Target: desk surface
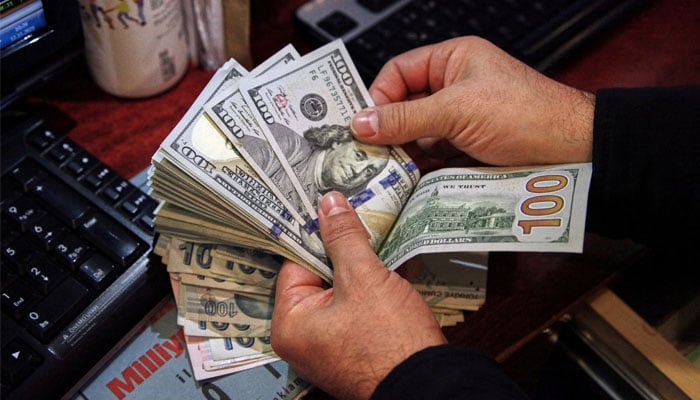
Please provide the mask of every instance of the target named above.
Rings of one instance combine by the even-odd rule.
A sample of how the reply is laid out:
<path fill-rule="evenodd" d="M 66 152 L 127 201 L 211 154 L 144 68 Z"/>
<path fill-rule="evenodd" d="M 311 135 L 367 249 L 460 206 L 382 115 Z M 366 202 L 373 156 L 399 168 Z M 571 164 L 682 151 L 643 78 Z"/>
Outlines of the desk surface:
<path fill-rule="evenodd" d="M 486 302 L 480 311 L 467 314 L 465 323 L 444 330 L 450 341 L 477 346 L 503 361 L 563 315 L 570 312 L 584 299 L 614 277 L 614 271 L 632 260 L 638 248 L 629 242 L 613 241 L 592 235 L 587 235 L 583 254 L 491 253 Z M 61 80 L 48 86 L 29 100 L 30 104 L 76 141 L 126 177 L 131 177 L 147 166 L 153 153 L 182 116 L 211 76 L 211 72 L 192 68 L 174 89 L 160 96 L 139 101 L 118 99 L 101 92 L 87 77 L 86 69 L 71 71 Z M 602 87 L 700 84 L 700 3 L 694 0 L 659 0 L 650 5 L 552 76 L 570 85 L 591 91 Z M 293 34 L 292 17 L 295 8 L 304 1 L 265 0 L 255 2 L 251 37 L 254 62 L 259 63 L 291 40 L 304 53 L 310 48 Z"/>

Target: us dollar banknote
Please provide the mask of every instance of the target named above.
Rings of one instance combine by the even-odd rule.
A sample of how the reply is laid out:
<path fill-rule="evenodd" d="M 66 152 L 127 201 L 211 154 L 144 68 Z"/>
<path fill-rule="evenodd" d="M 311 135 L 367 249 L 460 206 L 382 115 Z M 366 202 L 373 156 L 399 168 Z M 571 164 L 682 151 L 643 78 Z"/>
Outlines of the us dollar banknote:
<path fill-rule="evenodd" d="M 294 188 L 291 178 L 283 168 L 276 154 L 262 132 L 248 105 L 243 98 L 239 86 L 235 85 L 204 105 L 205 112 L 211 120 L 234 146 L 241 155 L 258 174 L 258 175 L 288 208 L 295 218 L 301 221 L 308 220 L 311 214 Z M 288 45 L 250 72 L 249 76 L 256 77 L 280 66 L 291 63 L 301 57 L 292 45 Z"/>
<path fill-rule="evenodd" d="M 299 61 L 273 70 L 261 76 L 239 82 L 245 102 L 253 107 L 254 115 L 262 131 L 279 159 L 305 204 L 315 218 L 319 199 L 326 192 L 334 190 L 344 193 L 356 209 L 371 236 L 372 245 L 377 249 L 402 208 L 419 177 L 417 167 L 400 147 L 369 145 L 356 141 L 350 133 L 349 124 L 353 115 L 373 103 L 342 42 L 338 40 L 330 43 L 302 57 Z"/>
<path fill-rule="evenodd" d="M 592 170 L 589 163 L 539 167 L 515 168 L 445 168 L 426 175 L 420 181 L 379 253 L 389 268 L 393 270 L 407 260 L 419 254 L 464 251 L 527 251 L 582 252 L 588 189 Z"/>
<path fill-rule="evenodd" d="M 204 116 L 203 105 L 235 83 L 223 84 L 233 79 L 240 80 L 247 72 L 238 65 L 233 65 L 229 71 L 223 69 L 217 72 L 184 116 L 160 146 L 159 151 L 162 154 L 183 172 L 202 184 L 213 196 L 227 203 L 238 216 L 246 221 L 259 232 L 260 236 L 284 246 L 304 260 L 306 266 L 327 280 L 331 280 L 332 272 L 327 262 L 320 240 L 313 236 L 318 234 L 304 232 L 303 223 L 290 215 L 289 210 L 259 177 L 221 132 Z M 164 164 L 154 156 L 155 164 Z"/>

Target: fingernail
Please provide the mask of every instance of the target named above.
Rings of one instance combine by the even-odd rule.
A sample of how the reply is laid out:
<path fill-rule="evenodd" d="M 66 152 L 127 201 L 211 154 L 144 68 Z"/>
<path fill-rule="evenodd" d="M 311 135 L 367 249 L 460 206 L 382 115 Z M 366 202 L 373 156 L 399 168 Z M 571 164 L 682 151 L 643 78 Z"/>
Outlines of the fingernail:
<path fill-rule="evenodd" d="M 372 108 L 368 108 L 361 111 L 352 118 L 351 129 L 355 136 L 362 137 L 367 137 L 375 135 L 378 130 L 378 116 L 376 110 Z"/>
<path fill-rule="evenodd" d="M 330 192 L 325 194 L 321 200 L 320 207 L 321 212 L 326 216 L 332 216 L 346 212 L 350 211 L 350 206 L 347 200 L 341 193 L 337 192 Z"/>

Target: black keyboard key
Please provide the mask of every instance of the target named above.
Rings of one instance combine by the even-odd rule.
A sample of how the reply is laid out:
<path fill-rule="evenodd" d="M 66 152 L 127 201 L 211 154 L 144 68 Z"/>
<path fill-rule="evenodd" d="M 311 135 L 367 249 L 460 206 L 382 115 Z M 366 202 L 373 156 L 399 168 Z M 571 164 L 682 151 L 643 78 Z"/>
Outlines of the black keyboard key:
<path fill-rule="evenodd" d="M 81 223 L 79 228 L 87 239 L 121 266 L 126 266 L 141 254 L 145 247 L 132 233 L 110 218 L 101 213 L 95 213 Z"/>
<path fill-rule="evenodd" d="M 2 291 L 2 308 L 16 319 L 20 319 L 25 315 L 28 308 L 35 303 L 40 296 L 36 291 L 29 283 L 22 279 L 16 279 L 5 286 Z"/>
<path fill-rule="evenodd" d="M 116 174 L 107 166 L 101 165 L 84 178 L 81 182 L 94 191 L 96 191 L 102 187 L 113 178 Z"/>
<path fill-rule="evenodd" d="M 50 175 L 35 184 L 30 189 L 41 201 L 43 205 L 49 209 L 71 227 L 74 228 L 78 225 L 78 221 L 85 215 L 90 207 L 90 203 L 78 193 L 60 181 Z"/>
<path fill-rule="evenodd" d="M 49 151 L 49 155 L 52 160 L 59 164 L 63 163 L 67 160 L 74 157 L 80 150 L 79 146 L 78 146 L 72 141 L 70 139 L 64 138 L 55 146 Z"/>
<path fill-rule="evenodd" d="M 481 33 L 485 32 L 493 26 L 494 19 L 487 14 L 479 11 L 475 11 L 468 17 L 466 21 L 468 26 L 476 32 Z"/>
<path fill-rule="evenodd" d="M 0 190 L 1 199 L 0 204 L 4 210 L 5 204 L 11 203 L 17 200 L 22 194 L 18 187 L 8 180 L 2 180 L 2 186 Z"/>
<path fill-rule="evenodd" d="M 325 18 L 320 22 L 319 21 L 319 26 L 331 35 L 339 37 L 352 30 L 358 25 L 357 22 L 348 16 L 341 12 L 336 11 Z"/>
<path fill-rule="evenodd" d="M 25 234 L 17 237 L 13 240 L 3 237 L 2 240 L 2 257 L 14 265 L 18 271 L 20 267 L 36 250 L 31 244 L 30 238 Z"/>
<path fill-rule="evenodd" d="M 55 247 L 56 243 L 65 235 L 67 230 L 62 223 L 61 223 L 55 218 L 50 215 L 45 215 L 29 226 L 28 231 L 30 234 L 44 250 L 49 250 Z"/>
<path fill-rule="evenodd" d="M 120 178 L 113 182 L 108 185 L 102 193 L 102 196 L 113 203 L 116 203 L 135 188 L 132 184 L 125 180 Z"/>
<path fill-rule="evenodd" d="M 140 191 L 136 191 L 131 195 L 121 204 L 121 211 L 131 218 L 133 218 L 144 211 L 149 210 L 153 210 L 157 205 L 156 201 L 152 198 L 146 194 Z"/>
<path fill-rule="evenodd" d="M 45 169 L 34 160 L 28 158 L 23 160 L 10 170 L 9 176 L 14 180 L 23 191 L 27 191 L 31 183 L 44 176 L 46 173 Z"/>
<path fill-rule="evenodd" d="M 397 34 L 401 32 L 401 26 L 394 20 L 387 20 L 381 24 L 376 26 L 372 31 L 378 35 L 382 40 L 390 40 L 396 36 Z"/>
<path fill-rule="evenodd" d="M 92 249 L 88 242 L 73 233 L 69 233 L 57 241 L 54 248 L 54 251 L 59 257 L 71 270 L 75 270 L 91 253 Z"/>
<path fill-rule="evenodd" d="M 155 226 L 154 223 L 154 215 L 153 213 L 149 213 L 144 215 L 139 219 L 140 224 L 150 232 L 154 231 Z"/>
<path fill-rule="evenodd" d="M 27 134 L 27 142 L 39 151 L 43 151 L 49 147 L 58 140 L 59 136 L 56 132 L 44 126 L 42 126 L 35 130 Z"/>
<path fill-rule="evenodd" d="M 35 306 L 30 307 L 25 319 L 29 331 L 38 339 L 43 342 L 48 342 L 54 334 L 62 328 L 86 306 L 92 298 L 89 295 L 89 290 L 74 278 L 69 276 L 53 291 Z"/>
<path fill-rule="evenodd" d="M 358 0 L 359 5 L 360 4 L 369 10 L 375 13 L 379 13 L 381 12 L 390 6 L 396 3 L 399 0 Z"/>
<path fill-rule="evenodd" d="M 11 203 L 3 205 L 3 211 L 7 217 L 17 225 L 22 232 L 28 231 L 30 226 L 36 222 L 47 213 L 30 198 L 23 196 Z"/>
<path fill-rule="evenodd" d="M 72 173 L 76 177 L 81 175 L 88 171 L 94 167 L 99 163 L 97 159 L 93 156 L 85 152 L 79 153 L 79 155 L 75 157 L 66 165 L 66 169 Z"/>
<path fill-rule="evenodd" d="M 43 359 L 33 348 L 20 339 L 15 339 L 2 348 L 2 376 L 3 384 L 8 383 L 11 385 L 16 385 L 23 381 L 28 376 L 42 363 Z"/>
<path fill-rule="evenodd" d="M 80 266 L 79 270 L 84 279 L 94 288 L 99 291 L 102 290 L 117 277 L 117 268 L 112 262 L 100 254 L 96 253 L 88 259 Z"/>
<path fill-rule="evenodd" d="M 410 7 L 405 7 L 399 11 L 394 17 L 398 23 L 405 27 L 409 27 L 420 22 L 421 14 Z"/>
<path fill-rule="evenodd" d="M 67 271 L 63 270 L 60 266 L 53 261 L 43 252 L 37 252 L 31 256 L 21 267 L 21 273 L 39 290 L 45 294 L 51 290 L 67 275 Z"/>
<path fill-rule="evenodd" d="M 130 217 L 133 217 L 137 215 L 139 211 L 139 209 L 133 202 L 129 201 L 124 201 L 121 206 L 122 212 L 123 212 Z"/>
<path fill-rule="evenodd" d="M 0 259 L 0 287 L 3 289 L 7 287 L 14 282 L 17 278 L 17 274 L 14 268 L 13 268 L 7 263 Z"/>

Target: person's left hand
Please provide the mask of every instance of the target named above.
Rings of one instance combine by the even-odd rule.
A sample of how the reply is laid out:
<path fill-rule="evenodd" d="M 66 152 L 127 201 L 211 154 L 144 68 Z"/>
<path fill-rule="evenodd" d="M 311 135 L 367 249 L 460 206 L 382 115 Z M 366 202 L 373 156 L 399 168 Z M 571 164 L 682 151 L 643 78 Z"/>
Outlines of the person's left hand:
<path fill-rule="evenodd" d="M 272 318 L 271 340 L 274 351 L 292 367 L 301 377 L 337 398 L 368 398 L 382 379 L 399 363 L 417 351 L 447 342 L 430 309 L 412 285 L 393 271 L 389 271 L 373 251 L 368 241 L 368 235 L 359 218 L 346 199 L 340 193 L 332 192 L 325 195 L 320 204 L 319 219 L 321 235 L 334 268 L 333 288 L 324 289 L 322 279 L 294 262 L 286 261 L 278 276 L 275 305 Z"/>

